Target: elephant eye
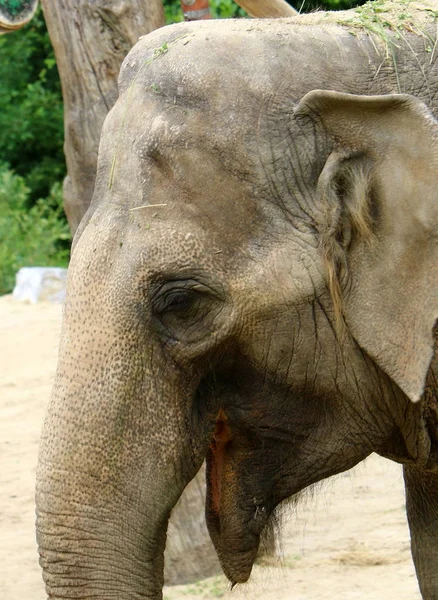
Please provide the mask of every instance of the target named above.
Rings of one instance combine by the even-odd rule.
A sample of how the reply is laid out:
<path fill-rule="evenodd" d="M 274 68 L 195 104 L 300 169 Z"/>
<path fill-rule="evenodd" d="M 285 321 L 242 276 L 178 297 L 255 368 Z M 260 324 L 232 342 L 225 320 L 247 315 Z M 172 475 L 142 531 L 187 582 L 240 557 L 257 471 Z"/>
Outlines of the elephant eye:
<path fill-rule="evenodd" d="M 223 308 L 225 300 L 223 291 L 220 285 L 207 283 L 194 278 L 186 279 L 179 278 L 153 283 L 150 290 L 150 300 L 154 326 L 161 337 L 166 340 L 170 339 L 188 344 L 205 339 L 211 339 L 211 332 L 217 328 L 218 324 L 217 318 Z"/>
<path fill-rule="evenodd" d="M 168 293 L 158 302 L 159 306 L 156 307 L 158 312 L 162 314 L 170 312 L 177 313 L 183 313 L 188 312 L 195 307 L 197 296 L 196 294 L 188 290 L 181 290 L 174 290 Z"/>
<path fill-rule="evenodd" d="M 174 315 L 175 317 L 184 318 L 188 317 L 197 312 L 208 298 L 211 297 L 210 290 L 205 286 L 193 280 L 185 281 L 171 281 L 167 282 L 158 289 L 152 297 L 152 302 L 153 312 L 160 317 L 170 316 Z"/>

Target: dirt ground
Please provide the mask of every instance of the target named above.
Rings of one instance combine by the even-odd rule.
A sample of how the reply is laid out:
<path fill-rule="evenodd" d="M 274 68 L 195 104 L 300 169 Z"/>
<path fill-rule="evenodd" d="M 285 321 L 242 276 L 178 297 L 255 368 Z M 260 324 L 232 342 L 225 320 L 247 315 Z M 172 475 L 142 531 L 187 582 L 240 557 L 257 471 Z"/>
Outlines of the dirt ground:
<path fill-rule="evenodd" d="M 220 576 L 185 586 L 167 588 L 164 593 L 167 600 L 200 600 L 220 597 L 230 600 L 419 600 L 420 596 L 409 552 L 409 537 L 405 515 L 401 467 L 373 455 L 356 469 L 331 480 L 290 514 L 282 535 L 282 557 L 280 565 L 255 567 L 252 583 L 231 590 Z M 60 329 L 61 307 L 54 305 L 24 305 L 5 295 L 0 301 L 0 599 L 5 600 L 44 600 L 45 596 L 37 558 L 34 530 L 34 479 L 38 440 L 56 364 L 57 344 Z"/>

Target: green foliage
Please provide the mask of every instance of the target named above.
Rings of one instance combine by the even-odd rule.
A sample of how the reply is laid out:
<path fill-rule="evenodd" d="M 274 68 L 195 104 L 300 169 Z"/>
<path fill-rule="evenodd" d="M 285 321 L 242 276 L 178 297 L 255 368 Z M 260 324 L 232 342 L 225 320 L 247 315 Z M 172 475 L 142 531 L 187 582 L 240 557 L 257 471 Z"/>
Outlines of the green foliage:
<path fill-rule="evenodd" d="M 23 266 L 66 266 L 68 259 L 70 234 L 62 206 L 61 182 L 65 174 L 65 164 L 63 152 L 63 113 L 61 89 L 53 51 L 41 12 L 39 10 L 31 23 L 21 30 L 0 36 L 0 294 L 10 292 L 15 284 L 15 272 Z M 10 1 L 7 7 L 12 9 L 14 4 Z"/>
<path fill-rule="evenodd" d="M 29 189 L 28 198 L 30 205 L 39 198 L 47 195 L 54 183 L 61 180 L 65 173 L 65 165 L 63 153 L 63 110 L 60 84 L 53 51 L 41 12 L 39 10 L 31 23 L 22 30 L 0 36 L 0 163 L 8 163 L 11 168 L 25 179 L 26 185 Z"/>
<path fill-rule="evenodd" d="M 181 8 L 180 0 L 164 0 L 163 2 L 164 6 L 165 18 L 167 24 L 175 23 L 183 21 L 183 12 Z"/>
<path fill-rule="evenodd" d="M 12 291 L 15 281 L 15 273 L 23 266 L 66 266 L 68 262 L 70 234 L 68 226 L 63 216 L 61 186 L 60 182 L 53 184 L 49 196 L 43 199 L 38 199 L 30 209 L 28 207 L 30 190 L 26 185 L 24 178 L 16 175 L 3 164 L 0 169 L 0 295 Z"/>
<path fill-rule="evenodd" d="M 210 5 L 212 16 L 215 18 L 234 18 L 246 16 L 245 11 L 241 8 L 234 2 L 231 0 L 210 0 Z"/>
<path fill-rule="evenodd" d="M 245 11 L 241 8 L 232 0 L 209 0 L 211 12 L 213 18 L 234 18 L 246 16 Z M 166 22 L 167 24 L 184 21 L 183 13 L 181 6 L 180 0 L 163 0 Z"/>

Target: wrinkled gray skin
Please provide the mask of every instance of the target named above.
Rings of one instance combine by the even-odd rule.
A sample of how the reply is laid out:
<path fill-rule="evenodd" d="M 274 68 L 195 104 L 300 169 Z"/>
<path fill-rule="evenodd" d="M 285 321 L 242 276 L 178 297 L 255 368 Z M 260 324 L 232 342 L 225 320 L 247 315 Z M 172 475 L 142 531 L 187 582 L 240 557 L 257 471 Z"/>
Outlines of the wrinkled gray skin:
<path fill-rule="evenodd" d="M 120 98 L 104 125 L 94 200 L 77 235 L 69 275 L 58 371 L 42 438 L 37 489 L 39 551 L 49 598 L 160 599 L 167 519 L 181 493 L 207 456 L 207 521 L 226 576 L 234 583 L 248 579 L 263 529 L 276 505 L 314 483 L 350 468 L 374 451 L 404 464 L 413 555 L 424 599 L 438 599 L 438 519 L 437 428 L 432 330 L 438 314 L 437 274 L 438 176 L 437 126 L 424 104 L 410 96 L 362 97 L 399 91 L 392 63 L 381 64 L 385 50 L 360 32 L 354 37 L 341 28 L 311 28 L 286 22 L 239 22 L 192 23 L 163 29 L 141 40 L 125 61 L 120 78 Z M 401 44 L 397 56 L 399 85 L 435 109 L 437 83 L 436 59 L 422 50 L 425 42 L 409 37 L 418 59 Z M 416 60 L 422 62 L 427 85 Z"/>

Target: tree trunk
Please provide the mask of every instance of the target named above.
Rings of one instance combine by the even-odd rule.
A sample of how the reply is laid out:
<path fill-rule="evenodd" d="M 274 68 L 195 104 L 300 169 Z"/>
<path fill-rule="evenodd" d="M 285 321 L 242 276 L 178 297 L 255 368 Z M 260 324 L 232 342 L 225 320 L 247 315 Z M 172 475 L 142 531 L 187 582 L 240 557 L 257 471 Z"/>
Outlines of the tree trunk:
<path fill-rule="evenodd" d="M 188 583 L 217 574 L 221 571 L 219 562 L 206 527 L 205 516 L 205 493 L 206 489 L 204 464 L 200 471 L 187 487 L 173 510 L 169 523 L 165 554 L 164 577 L 166 585 L 175 585 L 181 583 Z"/>
<path fill-rule="evenodd" d="M 164 14 L 161 0 L 64 0 L 42 0 L 44 14 L 56 57 L 63 91 L 65 118 L 65 151 L 68 175 L 64 183 L 64 203 L 71 230 L 74 233 L 92 198 L 96 170 L 98 146 L 102 124 L 117 97 L 117 79 L 120 66 L 127 53 L 139 38 L 164 24 Z"/>
<path fill-rule="evenodd" d="M 36 10 L 38 4 L 38 0 L 14 0 L 13 2 L 10 0 L 0 0 L 0 33 L 6 33 L 21 28 L 31 20 Z"/>
<path fill-rule="evenodd" d="M 236 0 L 236 3 L 244 9 L 250 16 L 260 18 L 268 18 L 289 17 L 298 15 L 299 13 L 286 2 L 286 0 Z"/>

